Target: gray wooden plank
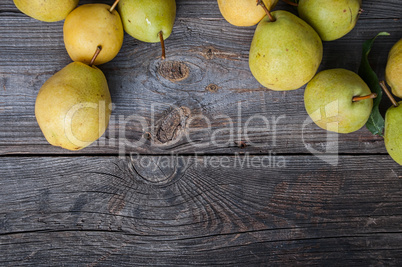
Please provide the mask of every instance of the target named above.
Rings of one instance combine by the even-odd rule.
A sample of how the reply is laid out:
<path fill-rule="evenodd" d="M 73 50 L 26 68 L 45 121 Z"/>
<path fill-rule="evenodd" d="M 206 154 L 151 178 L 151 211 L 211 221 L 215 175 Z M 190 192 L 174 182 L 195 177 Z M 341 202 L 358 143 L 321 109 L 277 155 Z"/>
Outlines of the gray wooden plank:
<path fill-rule="evenodd" d="M 397 265 L 401 263 L 402 239 L 401 223 L 402 219 L 402 196 L 401 169 L 386 156 L 340 156 L 338 166 L 330 165 L 313 156 L 297 156 L 275 157 L 275 163 L 268 167 L 268 158 L 240 156 L 156 157 L 134 155 L 130 158 L 120 159 L 113 157 L 0 157 L 0 266 L 96 265 L 105 266 L 216 264 L 240 265 L 245 264 L 331 264 L 335 261 L 341 265 L 357 264 L 362 265 Z"/>
<path fill-rule="evenodd" d="M 172 36 L 166 41 L 168 60 L 181 63 L 168 65 L 161 73 L 158 44 L 145 44 L 126 36 L 122 50 L 115 60 L 101 67 L 108 79 L 115 107 L 110 127 L 101 141 L 80 152 L 85 154 L 118 153 L 124 146 L 126 152 L 157 153 L 195 153 L 199 152 L 218 153 L 232 153 L 239 150 L 236 143 L 250 139 L 245 150 L 254 153 L 266 153 L 272 150 L 278 153 L 309 153 L 308 147 L 321 150 L 328 140 L 328 133 L 311 125 L 303 130 L 303 122 L 308 118 L 303 105 L 303 89 L 290 92 L 274 92 L 264 90 L 252 76 L 248 67 L 248 49 L 253 35 L 254 27 L 238 28 L 230 25 L 220 17 L 216 1 L 178 1 L 178 16 Z M 49 146 L 41 133 L 34 117 L 34 102 L 40 86 L 54 73 L 70 62 L 62 41 L 62 22 L 49 24 L 33 20 L 19 13 L 10 2 L 2 2 L 0 8 L 0 77 L 0 154 L 61 154 L 70 152 Z M 392 44 L 402 36 L 401 20 L 397 19 L 401 8 L 396 1 L 365 1 L 365 12 L 354 30 L 347 36 L 337 41 L 324 44 L 324 58 L 320 69 L 341 67 L 357 71 L 362 43 L 380 31 L 388 30 L 392 35 L 378 40 L 371 54 L 371 61 L 376 72 L 383 78 L 387 54 Z M 367 130 L 363 129 L 356 133 L 338 136 L 340 153 L 385 153 L 382 138 L 372 136 Z M 169 139 L 159 137 L 157 133 L 172 111 L 172 106 L 185 107 L 191 112 L 187 127 L 181 129 L 184 134 L 191 132 L 190 137 L 178 136 L 172 142 L 163 143 Z M 173 66 L 188 66 L 189 75 L 181 81 L 168 80 Z M 249 127 L 261 127 L 262 120 L 251 116 L 262 116 L 270 121 L 270 130 L 263 129 L 245 136 L 245 122 L 250 119 Z M 232 121 L 235 134 L 233 138 L 221 128 L 228 126 Z M 136 121 L 126 121 L 134 115 L 146 121 L 146 128 Z M 211 123 L 211 130 L 205 130 L 208 121 L 195 119 L 199 115 L 204 115 Z M 130 147 L 123 144 L 126 139 L 130 143 L 141 140 L 141 144 Z M 144 139 L 147 131 L 152 132 L 154 142 Z M 293 9 L 281 3 L 278 8 Z M 169 127 L 171 134 L 177 128 Z M 383 110 L 390 104 L 385 101 Z M 272 121 L 277 121 L 274 131 Z M 217 145 L 212 142 L 215 136 Z"/>

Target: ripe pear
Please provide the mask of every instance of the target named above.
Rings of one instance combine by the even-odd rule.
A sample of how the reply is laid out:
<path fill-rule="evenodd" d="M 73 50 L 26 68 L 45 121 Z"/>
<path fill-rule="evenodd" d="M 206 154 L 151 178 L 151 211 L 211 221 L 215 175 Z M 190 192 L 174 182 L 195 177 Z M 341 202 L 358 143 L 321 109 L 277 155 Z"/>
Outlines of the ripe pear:
<path fill-rule="evenodd" d="M 400 165 L 402 165 L 402 106 L 402 100 L 398 106 L 392 106 L 387 110 L 385 118 L 385 123 L 384 138 L 385 146 L 389 155 Z"/>
<path fill-rule="evenodd" d="M 389 54 L 387 63 L 385 76 L 387 82 L 392 89 L 392 93 L 397 96 L 397 97 L 402 98 L 402 39 L 400 39 L 392 48 Z"/>
<path fill-rule="evenodd" d="M 231 24 L 237 26 L 251 26 L 256 25 L 266 14 L 262 7 L 256 5 L 256 0 L 218 0 L 218 5 L 221 13 L 224 18 Z M 264 3 L 268 10 L 272 10 L 275 6 L 279 0 L 263 0 Z"/>
<path fill-rule="evenodd" d="M 280 91 L 298 89 L 312 79 L 316 72 L 321 62 L 323 53 L 323 48 L 321 40 L 316 32 L 305 22 L 296 16 L 286 11 L 275 11 L 271 13 L 276 21 L 271 22 L 268 16 L 265 16 L 257 26 L 250 48 L 249 59 L 249 67 L 256 80 L 269 89 Z"/>
<path fill-rule="evenodd" d="M 165 58 L 165 51 L 164 42 L 171 34 L 176 16 L 176 4 L 175 0 L 119 0 L 118 9 L 121 15 L 125 31 L 134 38 L 144 42 L 148 42 L 152 43 L 161 42 L 162 46 L 162 58 Z"/>
<path fill-rule="evenodd" d="M 114 9 L 110 12 L 111 6 L 104 4 L 85 4 L 77 8 L 70 13 L 65 20 L 63 29 L 65 46 L 68 53 L 72 60 L 89 64 L 94 52 L 98 46 L 102 46 L 102 52 L 96 59 L 93 65 L 99 65 L 110 61 L 117 55 L 121 48 L 123 43 L 124 33 L 123 27 L 119 13 Z"/>
<path fill-rule="evenodd" d="M 52 1 L 44 0 L 14 0 L 14 4 L 20 11 L 29 16 L 40 21 L 51 22 L 59 21 L 65 19 L 70 12 L 77 6 L 79 0 L 50 0 Z"/>
<path fill-rule="evenodd" d="M 323 41 L 330 41 L 338 39 L 350 32 L 355 26 L 360 14 L 362 1 L 360 0 L 334 0 L 330 1 L 326 0 L 299 0 L 298 9 L 299 16 L 314 28 L 320 36 Z"/>
<path fill-rule="evenodd" d="M 331 69 L 322 71 L 315 76 L 307 85 L 304 95 L 304 100 L 306 111 L 314 122 L 321 128 L 330 131 L 341 133 L 348 133 L 356 131 L 365 125 L 371 113 L 373 105 L 373 100 L 371 99 L 377 95 L 372 94 L 366 83 L 355 73 L 351 71 L 343 69 Z M 357 99 L 364 98 L 361 100 Z"/>
<path fill-rule="evenodd" d="M 69 64 L 46 81 L 41 88 L 36 99 L 35 110 L 36 119 L 45 137 L 50 144 L 70 150 L 79 150 L 89 145 L 100 137 L 106 130 L 109 120 L 111 112 L 110 107 L 111 99 L 106 79 L 102 71 L 94 66 L 92 67 L 80 62 L 74 62 Z"/>

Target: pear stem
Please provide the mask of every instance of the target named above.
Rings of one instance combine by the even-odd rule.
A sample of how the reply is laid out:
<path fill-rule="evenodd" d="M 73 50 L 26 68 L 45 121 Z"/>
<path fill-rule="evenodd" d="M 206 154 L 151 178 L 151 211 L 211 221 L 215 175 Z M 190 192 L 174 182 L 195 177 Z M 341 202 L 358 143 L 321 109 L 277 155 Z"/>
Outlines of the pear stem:
<path fill-rule="evenodd" d="M 164 42 L 163 33 L 164 32 L 160 31 L 159 34 L 162 51 L 162 55 L 161 58 L 164 59 L 166 58 L 165 51 L 165 46 Z"/>
<path fill-rule="evenodd" d="M 116 7 L 120 0 L 116 0 L 112 6 L 111 7 L 109 11 L 110 11 L 111 14 L 113 11 Z"/>
<path fill-rule="evenodd" d="M 284 2 L 290 5 L 297 7 L 298 5 L 298 4 L 289 0 L 281 0 Z"/>
<path fill-rule="evenodd" d="M 96 50 L 91 60 L 89 65 L 92 66 L 93 66 L 95 61 L 102 49 L 103 48 L 99 45 Z"/>
<path fill-rule="evenodd" d="M 260 5 L 264 10 L 268 17 L 271 22 L 273 22 L 277 20 L 272 16 L 270 12 L 262 1 L 263 0 L 257 0 L 257 5 Z"/>
<path fill-rule="evenodd" d="M 353 97 L 352 101 L 355 102 L 356 102 L 367 99 L 373 99 L 377 97 L 377 94 L 375 93 L 371 93 L 371 94 L 364 96 L 357 96 Z"/>
<path fill-rule="evenodd" d="M 384 81 L 381 81 L 379 84 L 386 94 L 391 101 L 394 106 L 397 107 L 399 106 L 398 102 L 396 101 L 388 89 Z"/>

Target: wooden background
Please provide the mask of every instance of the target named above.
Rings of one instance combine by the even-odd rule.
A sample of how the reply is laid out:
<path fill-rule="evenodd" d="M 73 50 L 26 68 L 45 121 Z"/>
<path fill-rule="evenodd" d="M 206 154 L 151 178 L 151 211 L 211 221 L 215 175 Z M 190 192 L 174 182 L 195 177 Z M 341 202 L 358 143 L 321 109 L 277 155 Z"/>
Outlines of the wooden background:
<path fill-rule="evenodd" d="M 62 31 L 63 22 L 49 23 L 39 22 L 20 13 L 10 0 L 2 0 L 0 4 L 0 266 L 64 266 L 211 265 L 216 264 L 239 265 L 293 265 L 297 264 L 342 265 L 402 265 L 402 170 L 386 153 L 382 138 L 371 135 L 365 128 L 348 135 L 331 135 L 312 124 L 302 127 L 307 117 L 303 102 L 304 88 L 288 92 L 275 92 L 264 89 L 252 76 L 248 67 L 248 52 L 255 27 L 239 28 L 230 25 L 221 16 L 215 0 L 177 0 L 177 17 L 172 35 L 166 42 L 168 59 L 161 62 L 159 44 L 142 43 L 126 35 L 121 52 L 113 61 L 101 66 L 108 80 L 114 106 L 111 123 L 105 135 L 95 144 L 76 153 L 50 146 L 45 140 L 35 120 L 34 105 L 39 88 L 52 75 L 70 62 L 63 44 Z M 362 42 L 386 30 L 392 35 L 377 39 L 370 56 L 370 61 L 376 73 L 383 79 L 388 50 L 402 37 L 401 0 L 363 0 L 364 12 L 353 31 L 340 40 L 324 43 L 324 57 L 320 69 L 341 68 L 357 71 L 360 62 Z M 325 151 L 327 142 L 338 141 L 338 165 L 331 165 L 311 153 L 311 149 Z M 258 129 L 245 135 L 246 121 L 249 127 L 263 127 L 262 116 L 269 120 L 269 129 Z M 285 164 L 267 165 L 259 160 L 269 155 Z M 286 9 L 296 14 L 295 9 L 281 2 L 276 9 Z M 160 166 L 161 160 L 174 160 L 174 166 Z M 238 162 L 246 157 L 253 163 L 242 166 Z M 381 107 L 383 111 L 391 104 L 385 99 Z M 232 124 L 234 129 L 234 138 L 228 129 Z M 218 161 L 225 162 L 224 166 L 216 166 Z"/>

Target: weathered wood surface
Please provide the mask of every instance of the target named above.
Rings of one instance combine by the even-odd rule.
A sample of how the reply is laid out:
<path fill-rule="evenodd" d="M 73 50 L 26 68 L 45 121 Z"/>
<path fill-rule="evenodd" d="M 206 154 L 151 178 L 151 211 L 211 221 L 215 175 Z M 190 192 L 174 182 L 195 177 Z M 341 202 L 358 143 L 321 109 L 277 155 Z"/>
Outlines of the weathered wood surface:
<path fill-rule="evenodd" d="M 265 90 L 253 78 L 248 68 L 248 51 L 255 27 L 239 28 L 229 25 L 220 15 L 216 1 L 177 0 L 178 12 L 173 34 L 166 42 L 168 59 L 163 64 L 159 58 L 159 45 L 141 43 L 126 35 L 123 47 L 116 59 L 100 67 L 107 77 L 115 105 L 110 126 L 99 142 L 79 152 L 70 152 L 48 145 L 35 121 L 34 104 L 39 87 L 54 73 L 70 62 L 63 44 L 61 22 L 50 24 L 36 21 L 20 13 L 10 0 L 0 2 L 0 266 L 150 266 L 208 265 L 223 264 L 236 266 L 281 265 L 402 265 L 402 169 L 386 155 L 382 138 L 373 136 L 365 129 L 346 135 L 330 135 L 311 124 L 303 129 L 303 124 L 307 118 L 303 102 L 303 89 L 285 93 Z M 401 0 L 373 1 L 363 0 L 364 11 L 354 31 L 338 41 L 324 43 L 324 58 L 320 69 L 340 67 L 358 71 L 362 43 L 382 31 L 390 32 L 391 36 L 378 38 L 369 57 L 373 68 L 382 79 L 389 49 L 402 35 Z M 337 142 L 339 150 L 328 164 L 322 154 L 312 155 L 310 150 L 324 151 L 330 142 Z M 245 136 L 246 122 L 255 115 L 259 116 L 249 121 L 248 127 L 263 127 L 262 117 L 269 121 L 269 129 L 260 129 Z M 133 153 L 131 158 L 118 159 L 118 152 Z M 280 2 L 278 9 L 296 10 Z M 233 122 L 233 139 L 227 129 Z M 390 105 L 384 101 L 382 110 Z M 142 145 L 133 143 L 142 139 Z"/>
<path fill-rule="evenodd" d="M 168 265 L 172 266 L 193 264 L 200 265 L 224 264 L 235 265 L 307 265 L 311 264 L 349 266 L 398 265 L 402 264 L 402 195 L 401 170 L 381 156 L 366 156 L 342 156 L 338 166 L 333 167 L 312 156 L 289 156 L 275 159 L 276 163 L 267 168 L 268 160 L 258 163 L 260 156 L 245 159 L 237 156 L 217 157 L 181 157 L 174 166 L 157 171 L 145 167 L 151 162 L 162 162 L 164 158 L 144 156 L 118 160 L 114 157 L 1 157 L 0 175 L 0 266 L 7 266 L 111 266 Z M 214 167 L 218 160 L 224 160 L 224 167 Z M 372 165 L 379 166 L 368 173 L 363 170 Z"/>
<path fill-rule="evenodd" d="M 273 149 L 279 153 L 309 153 L 305 145 L 320 149 L 327 140 L 327 133 L 312 125 L 302 130 L 303 123 L 308 117 L 303 104 L 303 89 L 289 92 L 274 92 L 265 90 L 252 76 L 248 67 L 248 51 L 255 27 L 240 28 L 229 25 L 221 16 L 215 0 L 205 1 L 178 1 L 178 12 L 173 34 L 166 42 L 168 59 L 161 68 L 159 45 L 142 43 L 126 35 L 122 50 L 115 60 L 100 67 L 108 79 L 115 107 L 110 127 L 101 142 L 75 154 L 116 154 L 126 139 L 130 143 L 141 140 L 146 144 L 125 147 L 127 151 L 154 154 L 174 152 L 179 153 L 207 152 L 212 153 L 232 153 L 237 150 L 235 142 L 246 141 L 244 134 L 245 124 L 252 116 L 263 116 L 270 121 L 269 127 L 247 135 L 251 144 L 245 149 L 253 153 L 264 153 Z M 37 124 L 34 115 L 35 98 L 40 87 L 50 76 L 70 62 L 64 47 L 62 36 L 62 22 L 50 24 L 36 21 L 22 14 L 13 6 L 12 1 L 3 1 L 0 5 L 0 123 L 0 154 L 66 154 L 64 150 L 48 145 Z M 364 12 L 355 29 L 339 41 L 324 43 L 324 58 L 320 69 L 340 67 L 357 71 L 360 60 L 362 43 L 382 31 L 390 31 L 391 37 L 381 37 L 376 43 L 371 55 L 371 64 L 382 79 L 389 48 L 402 36 L 401 8 L 398 0 L 388 1 L 364 1 Z M 355 133 L 339 136 L 341 153 L 385 153 L 382 138 L 372 136 L 365 128 Z M 190 115 L 176 134 L 160 138 L 157 134 L 163 123 L 171 134 L 177 128 L 169 120 L 172 106 L 187 107 Z M 260 117 L 249 122 L 249 127 L 261 127 L 265 125 Z M 232 139 L 228 131 L 221 130 L 216 136 L 217 130 L 229 127 L 232 122 L 236 134 Z M 156 143 L 147 142 L 143 135 L 148 131 L 152 133 Z M 211 129 L 205 131 L 208 121 L 196 118 L 200 115 L 204 116 L 210 121 Z M 293 8 L 281 3 L 277 7 L 295 12 Z M 143 125 L 131 119 L 133 115 L 142 119 Z M 217 144 L 210 142 L 217 136 Z M 190 138 L 186 138 L 185 133 L 189 133 Z"/>

